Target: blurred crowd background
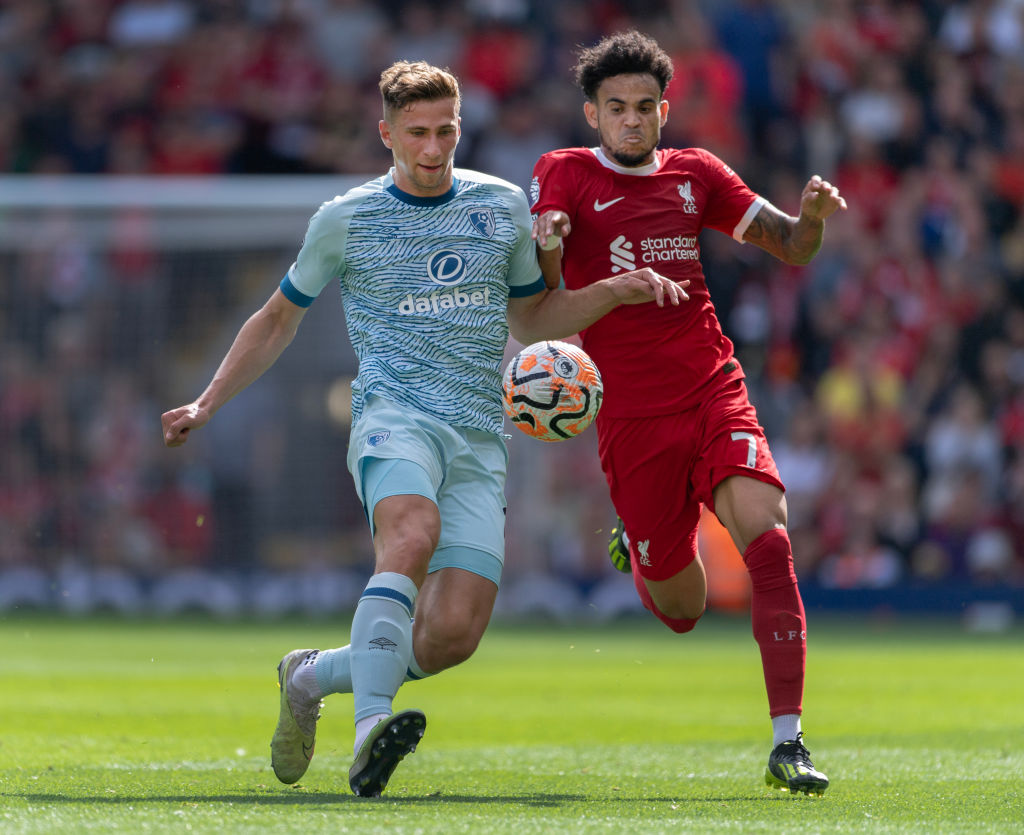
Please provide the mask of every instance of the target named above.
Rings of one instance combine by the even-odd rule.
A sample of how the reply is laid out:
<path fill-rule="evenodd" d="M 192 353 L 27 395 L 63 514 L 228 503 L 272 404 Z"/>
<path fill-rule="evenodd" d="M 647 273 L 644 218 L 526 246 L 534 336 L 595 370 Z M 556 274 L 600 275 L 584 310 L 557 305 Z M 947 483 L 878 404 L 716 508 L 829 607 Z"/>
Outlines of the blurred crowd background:
<path fill-rule="evenodd" d="M 320 177 L 326 198 L 386 169 L 391 159 L 377 137 L 379 72 L 395 58 L 423 59 L 456 71 L 464 86 L 463 135 L 456 163 L 502 176 L 527 189 L 536 157 L 554 147 L 595 144 L 571 77 L 576 48 L 631 26 L 656 36 L 676 62 L 663 144 L 709 147 L 779 208 L 796 214 L 801 186 L 815 172 L 838 184 L 851 208 L 828 223 L 825 246 L 810 266 L 794 269 L 714 232 L 702 237 L 704 269 L 725 330 L 734 341 L 788 491 L 791 535 L 804 596 L 835 590 L 885 590 L 955 601 L 1024 587 L 1024 0 L 823 0 L 679 0 L 452 0 L 0 0 L 0 175 L 4 178 L 157 177 L 155 189 L 174 178 Z M 146 211 L 128 205 L 111 213 L 104 234 L 89 234 L 74 212 L 51 211 L 4 239 L 0 258 L 0 608 L 57 606 L 70 610 L 338 611 L 353 604 L 372 562 L 367 526 L 345 469 L 347 382 L 355 371 L 336 298 L 325 293 L 277 366 L 178 451 L 162 447 L 159 414 L 198 395 L 242 321 L 271 293 L 298 249 L 304 223 L 287 246 L 210 244 L 160 247 Z M 553 446 L 512 437 L 506 575 L 498 609 L 611 614 L 635 606 L 630 580 L 609 568 L 604 544 L 614 520 L 592 433 Z M 3 204 L 0 231 L 19 217 L 17 206 Z"/>

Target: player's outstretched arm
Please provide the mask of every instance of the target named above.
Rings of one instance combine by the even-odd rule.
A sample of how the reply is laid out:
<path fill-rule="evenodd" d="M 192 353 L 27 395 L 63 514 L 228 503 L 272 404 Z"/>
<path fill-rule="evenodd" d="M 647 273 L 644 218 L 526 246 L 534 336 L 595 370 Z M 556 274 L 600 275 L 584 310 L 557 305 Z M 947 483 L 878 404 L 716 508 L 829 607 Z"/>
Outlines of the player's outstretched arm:
<path fill-rule="evenodd" d="M 796 218 L 785 214 L 769 203 L 765 204 L 757 214 L 744 234 L 744 240 L 754 244 L 786 263 L 793 265 L 808 264 L 820 249 L 824 232 L 824 221 L 836 211 L 847 208 L 846 202 L 836 187 L 815 174 L 805 186 L 801 195 L 800 215 Z"/>
<path fill-rule="evenodd" d="M 252 315 L 241 328 L 210 383 L 197 400 L 164 413 L 161 419 L 165 446 L 174 447 L 185 443 L 189 432 L 206 424 L 220 407 L 254 381 L 272 365 L 291 341 L 307 309 L 290 302 L 278 288 L 261 309 Z"/>
<path fill-rule="evenodd" d="M 511 333 L 520 342 L 527 344 L 542 340 L 566 338 L 589 326 L 620 305 L 654 303 L 661 307 L 668 305 L 676 306 L 690 298 L 685 289 L 689 281 L 675 282 L 647 267 L 601 280 L 578 290 L 550 289 L 528 297 L 509 299 L 508 316 Z"/>

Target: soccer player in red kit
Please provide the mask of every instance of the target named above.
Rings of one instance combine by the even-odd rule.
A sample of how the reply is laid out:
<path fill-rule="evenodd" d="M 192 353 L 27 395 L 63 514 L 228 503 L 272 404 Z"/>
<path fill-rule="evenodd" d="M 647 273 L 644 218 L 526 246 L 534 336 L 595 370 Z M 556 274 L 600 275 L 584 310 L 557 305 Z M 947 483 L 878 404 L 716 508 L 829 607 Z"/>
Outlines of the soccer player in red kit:
<path fill-rule="evenodd" d="M 653 39 L 635 31 L 613 35 L 580 53 L 575 77 L 585 96 L 584 115 L 598 135 L 598 147 L 557 150 L 544 155 L 535 165 L 531 196 L 535 235 L 546 283 L 576 289 L 605 277 L 647 266 L 676 281 L 689 280 L 689 301 L 677 306 L 620 306 L 582 332 L 583 345 L 601 370 L 606 394 L 597 422 L 600 457 L 625 539 L 619 567 L 631 573 L 644 606 L 679 634 L 691 630 L 706 607 L 706 577 L 697 549 L 697 526 L 702 503 L 718 516 L 742 554 L 751 579 L 753 632 L 760 649 L 773 729 L 773 746 L 764 776 L 769 787 L 820 795 L 828 786 L 828 778 L 814 767 L 802 741 L 801 716 L 806 652 L 805 615 L 794 572 L 783 485 L 744 383 L 744 373 L 717 319 L 699 259 L 698 233 L 708 227 L 762 248 L 788 264 L 807 264 L 820 248 L 825 218 L 846 205 L 836 188 L 814 175 L 802 191 L 799 217 L 790 217 L 750 190 L 733 170 L 706 149 L 658 148 L 669 107 L 663 96 L 673 70 L 671 60 Z"/>

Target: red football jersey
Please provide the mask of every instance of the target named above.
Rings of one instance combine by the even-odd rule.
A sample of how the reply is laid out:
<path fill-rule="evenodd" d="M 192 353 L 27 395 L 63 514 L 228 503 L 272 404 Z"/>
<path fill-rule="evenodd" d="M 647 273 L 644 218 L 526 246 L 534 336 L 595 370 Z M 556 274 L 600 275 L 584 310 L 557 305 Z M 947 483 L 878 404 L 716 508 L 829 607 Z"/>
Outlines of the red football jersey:
<path fill-rule="evenodd" d="M 702 392 L 719 373 L 742 376 L 731 341 L 724 336 L 711 301 L 699 259 L 699 232 L 709 226 L 739 240 L 764 202 L 720 159 L 703 149 L 659 149 L 652 164 L 631 170 L 613 163 L 598 148 L 572 148 L 546 153 L 535 165 L 530 199 L 535 216 L 549 210 L 564 210 L 571 220 L 571 233 L 563 241 L 562 272 L 567 288 L 576 289 L 610 276 L 648 266 L 672 280 L 689 279 L 689 301 L 659 309 L 654 303 L 619 307 L 582 332 L 583 346 L 597 364 L 606 388 L 601 414 L 610 417 L 630 417 L 663 414 L 685 409 L 702 400 Z"/>

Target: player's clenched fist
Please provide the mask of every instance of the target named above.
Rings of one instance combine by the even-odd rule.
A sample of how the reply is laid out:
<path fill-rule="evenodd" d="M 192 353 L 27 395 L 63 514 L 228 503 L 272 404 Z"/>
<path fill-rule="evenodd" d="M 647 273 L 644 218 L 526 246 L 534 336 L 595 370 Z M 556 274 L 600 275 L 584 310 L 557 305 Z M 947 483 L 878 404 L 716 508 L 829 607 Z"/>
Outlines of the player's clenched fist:
<path fill-rule="evenodd" d="M 839 194 L 839 189 L 818 175 L 813 175 L 804 188 L 801 197 L 801 212 L 804 216 L 823 221 L 839 209 L 845 210 L 847 206 L 845 199 Z"/>
<path fill-rule="evenodd" d="M 166 446 L 173 447 L 181 445 L 186 442 L 190 430 L 205 425 L 210 419 L 210 413 L 193 403 L 165 412 L 161 417 L 164 442 Z"/>

